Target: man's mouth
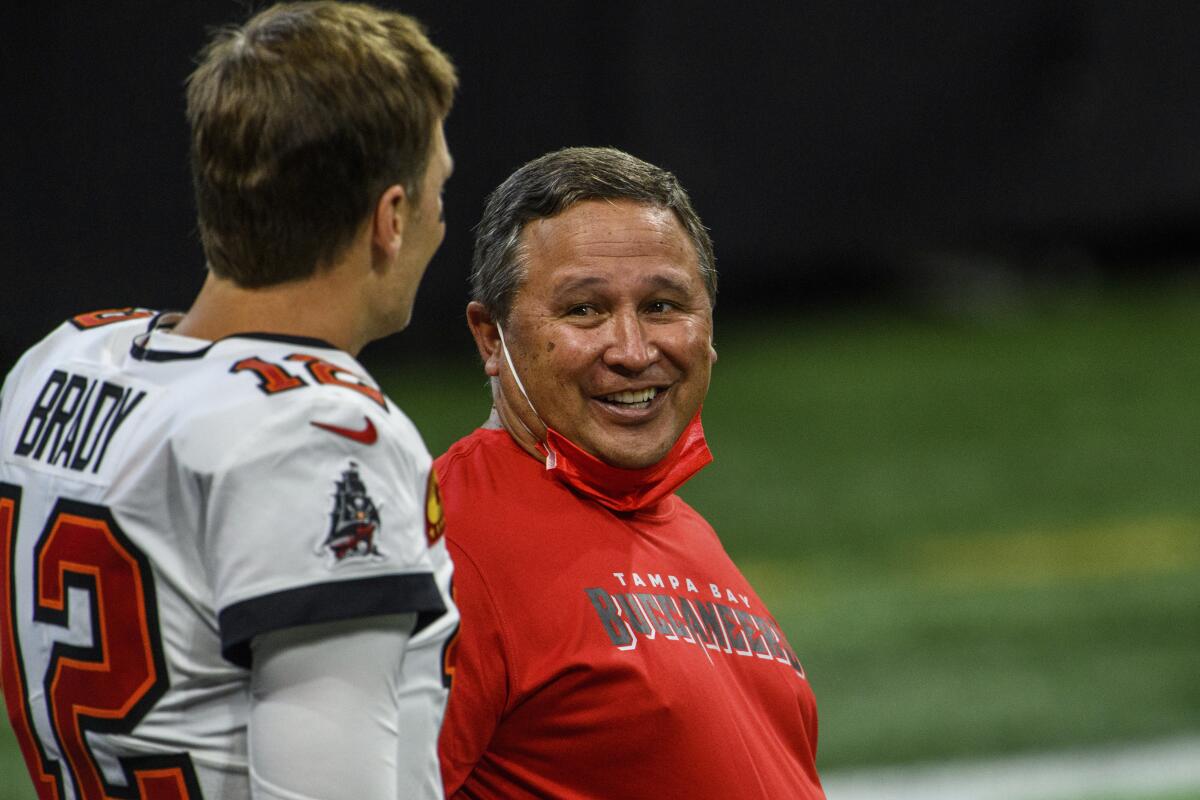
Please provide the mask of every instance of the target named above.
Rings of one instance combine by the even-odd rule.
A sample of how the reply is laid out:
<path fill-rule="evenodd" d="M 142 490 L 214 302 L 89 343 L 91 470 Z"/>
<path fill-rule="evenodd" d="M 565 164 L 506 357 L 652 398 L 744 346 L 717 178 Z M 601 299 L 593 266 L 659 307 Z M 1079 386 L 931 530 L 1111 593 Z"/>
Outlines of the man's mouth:
<path fill-rule="evenodd" d="M 649 407 L 650 403 L 660 391 L 657 387 L 649 387 L 644 389 L 623 391 L 601 396 L 598 399 L 606 403 L 612 404 L 622 408 L 633 409 L 643 409 Z"/>

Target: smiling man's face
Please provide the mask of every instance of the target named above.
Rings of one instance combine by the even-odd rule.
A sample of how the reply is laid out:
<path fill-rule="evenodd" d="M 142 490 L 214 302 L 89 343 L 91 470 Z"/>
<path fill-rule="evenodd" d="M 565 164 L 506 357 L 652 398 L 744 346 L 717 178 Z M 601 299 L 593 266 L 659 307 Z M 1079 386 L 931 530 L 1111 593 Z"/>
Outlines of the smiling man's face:
<path fill-rule="evenodd" d="M 581 201 L 555 217 L 536 220 L 526 226 L 521 235 L 525 276 L 514 300 L 504 334 L 517 372 L 541 420 L 590 453 L 615 466 L 640 469 L 663 459 L 699 408 L 707 392 L 715 352 L 712 347 L 712 305 L 701 277 L 695 248 L 672 211 L 633 201 Z M 509 375 L 500 382 L 505 402 L 532 430 L 540 429 Z"/>

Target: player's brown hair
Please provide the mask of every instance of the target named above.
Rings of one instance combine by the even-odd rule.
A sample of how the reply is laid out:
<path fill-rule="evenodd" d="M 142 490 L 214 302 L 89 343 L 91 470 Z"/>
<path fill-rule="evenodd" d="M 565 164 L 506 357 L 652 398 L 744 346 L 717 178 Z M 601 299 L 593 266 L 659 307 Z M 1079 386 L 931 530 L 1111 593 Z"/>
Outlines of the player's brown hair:
<path fill-rule="evenodd" d="M 582 200 L 627 200 L 672 210 L 691 240 L 698 256 L 699 272 L 711 301 L 715 303 L 718 282 L 712 240 L 694 209 L 688 195 L 674 174 L 613 147 L 574 147 L 548 153 L 523 165 L 489 195 L 476 235 L 471 274 L 471 298 L 483 304 L 497 321 L 506 322 L 525 272 L 521 246 L 521 234 L 527 224 L 538 219 L 556 216 Z"/>
<path fill-rule="evenodd" d="M 244 25 L 221 30 L 201 53 L 199 64 L 187 83 L 187 115 L 191 128 L 191 161 L 200 235 L 210 270 L 245 287 L 260 287 L 307 277 L 336 259 L 357 233 L 379 196 L 389 185 L 400 184 L 415 201 L 429 160 L 434 130 L 450 109 L 458 79 L 451 61 L 429 41 L 421 24 L 411 17 L 361 4 L 316 1 L 278 4 L 257 14 Z"/>

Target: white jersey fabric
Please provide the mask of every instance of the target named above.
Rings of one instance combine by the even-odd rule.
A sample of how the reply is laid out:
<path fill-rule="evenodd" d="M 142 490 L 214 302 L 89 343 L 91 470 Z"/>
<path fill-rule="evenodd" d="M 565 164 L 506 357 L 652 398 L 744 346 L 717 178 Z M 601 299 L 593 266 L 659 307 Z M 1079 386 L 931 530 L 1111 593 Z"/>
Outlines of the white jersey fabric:
<path fill-rule="evenodd" d="M 396 692 L 401 748 L 398 759 L 428 792 L 440 792 L 434 737 L 421 732 L 436 731 L 444 709 L 443 650 L 459 619 L 449 594 L 451 567 L 442 536 L 440 501 L 429 455 L 414 425 L 388 400 L 354 357 L 318 340 L 249 333 L 209 342 L 172 334 L 171 318 L 136 308 L 77 316 L 26 353 L 9 374 L 0 399 L 0 670 L 8 710 L 35 783 L 59 797 L 247 798 L 247 724 L 254 637 L 304 625 L 409 613 L 417 615 Z"/>

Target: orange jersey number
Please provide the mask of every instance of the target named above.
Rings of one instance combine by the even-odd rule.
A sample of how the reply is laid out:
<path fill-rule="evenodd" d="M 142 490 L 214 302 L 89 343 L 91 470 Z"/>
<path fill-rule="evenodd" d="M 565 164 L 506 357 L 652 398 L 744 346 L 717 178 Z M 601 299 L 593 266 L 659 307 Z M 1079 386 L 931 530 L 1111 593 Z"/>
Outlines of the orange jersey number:
<path fill-rule="evenodd" d="M 92 641 L 86 645 L 55 643 L 44 675 L 33 677 L 45 687 L 45 701 L 54 739 L 64 761 L 51 759 L 32 728 L 27 677 L 22 660 L 13 570 L 20 489 L 0 483 L 0 654 L 0 674 L 9 715 L 40 800 L 62 798 L 64 770 L 78 798 L 122 797 L 149 800 L 183 800 L 200 795 L 190 760 L 186 754 L 120 759 L 128 786 L 109 785 L 88 745 L 87 733 L 129 733 L 167 689 L 168 679 L 160 641 L 153 576 L 146 558 L 125 536 L 105 507 L 60 499 L 35 547 L 33 563 L 36 573 L 33 619 L 38 623 L 68 627 L 67 589 L 83 589 L 90 599 Z"/>

